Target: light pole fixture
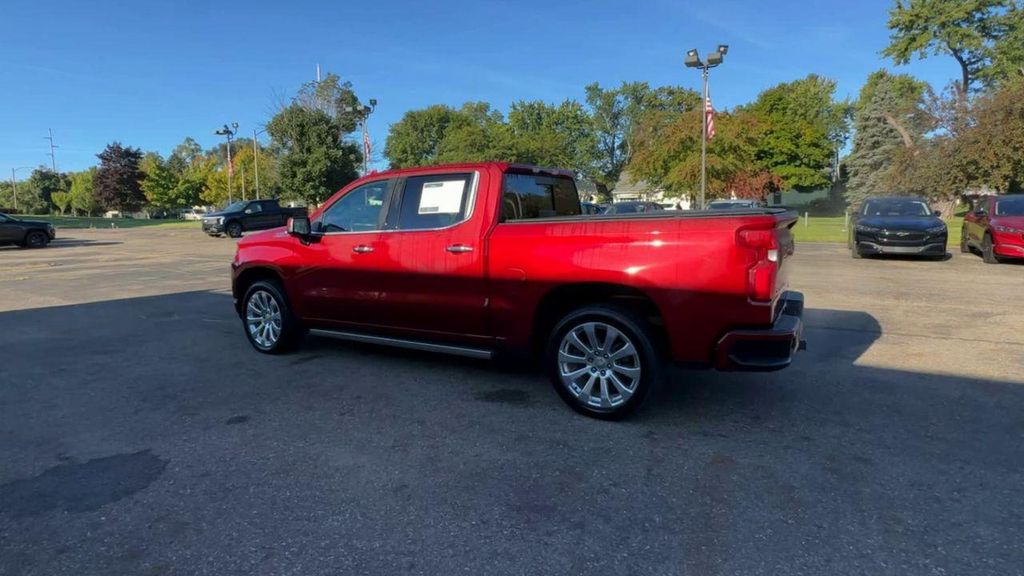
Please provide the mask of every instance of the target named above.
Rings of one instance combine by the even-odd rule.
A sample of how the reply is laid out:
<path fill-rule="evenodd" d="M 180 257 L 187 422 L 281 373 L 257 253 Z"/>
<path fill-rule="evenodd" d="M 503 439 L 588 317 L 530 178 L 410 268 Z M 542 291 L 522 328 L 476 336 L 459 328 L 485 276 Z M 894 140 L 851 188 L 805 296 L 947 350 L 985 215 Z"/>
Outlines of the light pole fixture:
<path fill-rule="evenodd" d="M 228 174 L 227 178 L 228 196 L 229 196 L 228 201 L 229 204 L 233 203 L 231 180 L 233 168 L 231 162 L 231 142 L 238 129 L 238 122 L 232 122 L 229 128 L 229 124 L 224 124 L 222 128 L 215 131 L 214 134 L 225 136 L 227 141 L 227 168 Z"/>
<path fill-rule="evenodd" d="M 11 177 L 13 200 L 13 208 L 16 214 L 17 212 L 17 201 L 16 178 L 16 171 L 24 169 L 29 169 L 32 167 L 25 166 L 14 168 L 11 169 Z"/>
<path fill-rule="evenodd" d="M 703 93 L 702 112 L 702 138 L 701 161 L 701 185 L 699 207 L 702 211 L 705 207 L 706 183 L 706 159 L 708 106 L 708 87 L 709 69 L 721 65 L 728 50 L 728 45 L 720 44 L 715 51 L 708 54 L 702 62 L 697 49 L 688 50 L 683 62 L 686 67 L 700 69 L 702 74 Z"/>
<path fill-rule="evenodd" d="M 259 173 L 258 168 L 258 152 L 259 152 L 257 140 L 258 135 L 266 132 L 266 128 L 260 129 L 253 128 L 253 142 L 254 164 L 254 170 L 256 194 L 256 199 L 260 201 Z"/>
<path fill-rule="evenodd" d="M 369 116 L 375 109 L 378 103 L 377 99 L 371 98 L 368 105 L 357 104 L 356 106 L 345 106 L 343 111 L 357 114 L 362 129 L 363 145 L 363 175 L 365 176 L 368 172 L 368 159 L 371 153 L 371 147 L 367 124 L 367 120 Z"/>

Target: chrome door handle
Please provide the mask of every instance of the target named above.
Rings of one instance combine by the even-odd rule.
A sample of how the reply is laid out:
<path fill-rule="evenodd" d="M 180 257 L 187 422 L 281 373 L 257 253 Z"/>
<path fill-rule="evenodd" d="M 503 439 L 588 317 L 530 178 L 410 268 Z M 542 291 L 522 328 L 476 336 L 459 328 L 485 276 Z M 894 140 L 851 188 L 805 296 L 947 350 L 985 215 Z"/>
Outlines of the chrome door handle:
<path fill-rule="evenodd" d="M 360 253 L 369 253 L 374 251 L 373 247 L 365 245 L 358 245 L 353 248 L 353 252 Z"/>
<path fill-rule="evenodd" d="M 471 246 L 460 244 L 455 244 L 447 247 L 446 250 L 451 253 L 464 253 L 471 252 L 475 249 Z"/>

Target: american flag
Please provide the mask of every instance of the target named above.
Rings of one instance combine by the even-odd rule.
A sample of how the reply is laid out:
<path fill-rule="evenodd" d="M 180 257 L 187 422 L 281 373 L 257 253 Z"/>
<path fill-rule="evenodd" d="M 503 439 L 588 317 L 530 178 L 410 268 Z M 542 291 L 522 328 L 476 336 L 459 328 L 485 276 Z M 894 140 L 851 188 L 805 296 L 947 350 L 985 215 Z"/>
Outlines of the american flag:
<path fill-rule="evenodd" d="M 368 132 L 364 127 L 363 134 L 363 140 L 364 156 L 368 162 L 371 157 L 372 147 Z"/>
<path fill-rule="evenodd" d="M 714 119 L 714 109 L 712 105 L 710 97 L 706 99 L 705 113 L 706 117 L 706 138 L 709 140 L 713 138 L 715 134 Z"/>

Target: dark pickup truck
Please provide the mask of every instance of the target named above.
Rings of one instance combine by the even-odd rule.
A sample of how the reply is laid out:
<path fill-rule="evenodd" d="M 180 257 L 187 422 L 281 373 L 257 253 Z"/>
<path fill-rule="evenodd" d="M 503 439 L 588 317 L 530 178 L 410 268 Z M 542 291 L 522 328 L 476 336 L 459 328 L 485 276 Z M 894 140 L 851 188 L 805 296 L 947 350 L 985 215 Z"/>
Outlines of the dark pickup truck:
<path fill-rule="evenodd" d="M 233 238 L 240 237 L 244 231 L 261 230 L 285 226 L 289 218 L 297 216 L 307 216 L 306 208 L 293 208 L 281 207 L 277 199 L 255 200 L 235 202 L 220 211 L 206 214 L 202 220 L 202 230 L 213 237 L 225 234 Z"/>
<path fill-rule="evenodd" d="M 44 247 L 55 238 L 55 231 L 53 225 L 47 222 L 22 220 L 0 213 L 0 245 L 11 244 L 31 248 L 39 248 Z"/>

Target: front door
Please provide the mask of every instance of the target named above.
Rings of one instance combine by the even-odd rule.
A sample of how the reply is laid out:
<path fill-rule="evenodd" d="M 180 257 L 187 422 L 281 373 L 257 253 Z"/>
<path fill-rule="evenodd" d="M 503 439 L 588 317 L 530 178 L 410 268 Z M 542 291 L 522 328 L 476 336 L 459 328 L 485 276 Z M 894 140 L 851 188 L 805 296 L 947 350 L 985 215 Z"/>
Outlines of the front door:
<path fill-rule="evenodd" d="M 355 328 L 380 324 L 382 274 L 381 259 L 386 256 L 381 243 L 381 231 L 392 180 L 379 180 L 362 185 L 348 192 L 326 209 L 311 225 L 315 234 L 306 251 L 305 260 L 315 264 L 308 269 L 298 272 L 294 281 L 300 293 L 297 299 L 302 304 L 299 313 L 303 319 L 313 324 Z"/>
<path fill-rule="evenodd" d="M 9 243 L 19 241 L 22 239 L 22 231 L 21 227 L 12 222 L 7 216 L 0 214 L 0 243 Z"/>
<path fill-rule="evenodd" d="M 486 229 L 482 207 L 474 207 L 477 190 L 486 187 L 486 172 L 456 172 L 412 177 L 402 180 L 389 213 L 388 226 L 381 239 L 384 252 L 380 265 L 387 270 L 385 290 L 382 295 L 388 324 L 411 337 L 441 338 L 468 343 L 487 343 L 489 339 L 486 323 L 485 248 L 482 242 Z"/>

